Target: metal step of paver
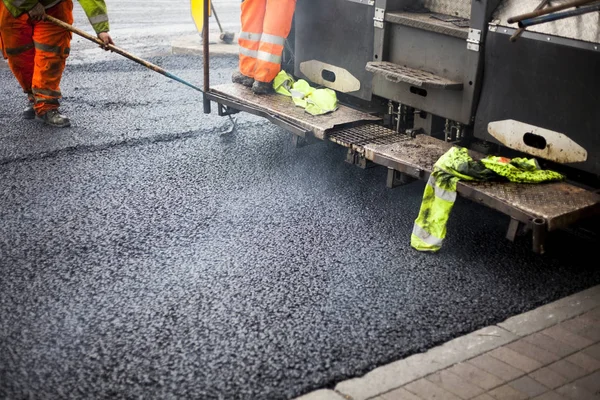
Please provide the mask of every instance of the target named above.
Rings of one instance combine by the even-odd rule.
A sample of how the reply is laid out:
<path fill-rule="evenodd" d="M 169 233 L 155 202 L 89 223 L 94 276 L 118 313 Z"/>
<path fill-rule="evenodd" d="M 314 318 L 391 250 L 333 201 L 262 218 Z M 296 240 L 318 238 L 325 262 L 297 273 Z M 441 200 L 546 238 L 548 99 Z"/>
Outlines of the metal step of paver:
<path fill-rule="evenodd" d="M 389 62 L 369 62 L 366 67 L 366 70 L 375 74 L 381 75 L 387 80 L 394 83 L 407 83 L 416 87 L 434 89 L 454 90 L 458 91 L 463 90 L 463 83 L 439 76 L 430 72 L 420 70 Z"/>

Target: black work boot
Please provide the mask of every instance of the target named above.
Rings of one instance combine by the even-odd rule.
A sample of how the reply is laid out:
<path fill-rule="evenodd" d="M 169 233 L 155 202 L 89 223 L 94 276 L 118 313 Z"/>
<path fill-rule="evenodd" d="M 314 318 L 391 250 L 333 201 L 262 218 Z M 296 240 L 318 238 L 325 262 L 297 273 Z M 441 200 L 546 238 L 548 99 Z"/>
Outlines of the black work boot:
<path fill-rule="evenodd" d="M 252 87 L 254 94 L 261 95 L 271 93 L 273 90 L 272 83 L 268 82 L 270 83 L 265 82 L 255 81 Z"/>
<path fill-rule="evenodd" d="M 232 78 L 233 83 L 236 83 L 241 84 L 247 87 L 251 87 L 254 83 L 254 79 L 244 75 L 241 72 L 237 71 L 233 73 Z"/>
<path fill-rule="evenodd" d="M 33 107 L 33 103 L 30 103 L 27 108 L 24 109 L 22 113 L 22 118 L 26 120 L 30 120 L 35 119 L 36 115 Z"/>
<path fill-rule="evenodd" d="M 62 128 L 70 126 L 70 120 L 65 116 L 60 114 L 59 109 L 53 109 L 40 116 L 39 114 L 36 118 L 42 120 L 46 124 L 54 127 L 58 127 Z"/>

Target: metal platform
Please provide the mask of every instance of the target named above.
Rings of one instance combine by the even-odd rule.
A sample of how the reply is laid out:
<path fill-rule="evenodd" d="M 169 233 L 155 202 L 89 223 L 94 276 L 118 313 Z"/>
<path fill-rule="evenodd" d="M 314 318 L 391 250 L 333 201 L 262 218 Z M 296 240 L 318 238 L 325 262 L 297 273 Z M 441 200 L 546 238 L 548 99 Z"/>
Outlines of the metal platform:
<path fill-rule="evenodd" d="M 244 111 L 261 116 L 303 138 L 308 133 L 312 133 L 316 138 L 324 140 L 327 132 L 337 127 L 346 125 L 382 120 L 380 118 L 340 105 L 338 110 L 333 113 L 319 116 L 313 116 L 300 107 L 296 107 L 292 100 L 285 96 L 276 94 L 268 95 L 256 95 L 248 88 L 238 84 L 227 84 L 211 87 L 208 98 L 220 104 L 237 110 Z"/>
<path fill-rule="evenodd" d="M 312 116 L 294 105 L 289 98 L 279 95 L 256 96 L 248 89 L 239 85 L 232 84 L 213 87 L 207 97 L 218 103 L 221 115 L 227 115 L 240 111 L 244 111 L 264 117 L 301 137 L 311 133 L 317 138 L 334 142 L 349 149 L 349 159 L 360 165 L 366 161 L 388 167 L 388 182 L 407 182 L 414 178 L 427 180 L 436 162 L 453 144 L 425 135 L 409 136 L 381 126 L 377 117 L 343 106 L 336 112 L 322 116 Z M 458 182 L 457 192 L 464 197 L 502 212 L 511 218 L 507 238 L 513 241 L 519 231 L 533 231 L 533 251 L 543 253 L 546 232 L 567 227 L 587 217 L 600 214 L 600 195 L 565 182 L 541 184 L 523 184 L 492 182 Z M 485 157 L 480 153 L 468 151 L 475 160 Z"/>
<path fill-rule="evenodd" d="M 432 73 L 411 68 L 390 62 L 369 62 L 366 67 L 367 71 L 384 76 L 389 81 L 396 83 L 404 82 L 417 87 L 450 90 L 463 90 L 463 83 L 455 81 L 442 77 L 436 75 Z"/>

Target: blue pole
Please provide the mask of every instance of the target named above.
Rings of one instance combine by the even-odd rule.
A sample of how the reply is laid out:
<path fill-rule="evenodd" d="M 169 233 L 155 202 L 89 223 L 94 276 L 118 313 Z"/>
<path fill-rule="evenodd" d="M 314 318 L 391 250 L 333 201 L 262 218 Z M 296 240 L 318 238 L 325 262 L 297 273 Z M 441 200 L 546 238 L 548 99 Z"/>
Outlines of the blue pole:
<path fill-rule="evenodd" d="M 567 18 L 569 17 L 581 15 L 597 11 L 600 11 L 600 4 L 582 7 L 572 10 L 545 15 L 520 21 L 518 24 L 520 28 L 525 28 L 531 26 L 549 22 Z"/>

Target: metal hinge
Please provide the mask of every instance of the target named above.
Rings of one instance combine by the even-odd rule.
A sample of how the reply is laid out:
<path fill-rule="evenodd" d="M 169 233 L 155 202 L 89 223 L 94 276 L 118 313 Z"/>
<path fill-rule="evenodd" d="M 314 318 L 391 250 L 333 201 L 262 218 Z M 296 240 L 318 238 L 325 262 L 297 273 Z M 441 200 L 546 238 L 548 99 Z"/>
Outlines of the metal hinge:
<path fill-rule="evenodd" d="M 374 25 L 375 27 L 383 29 L 384 27 L 385 9 L 376 7 L 375 10 Z"/>
<path fill-rule="evenodd" d="M 467 42 L 467 49 L 473 51 L 478 52 L 480 51 L 481 35 L 481 30 L 471 28 L 468 35 Z"/>

